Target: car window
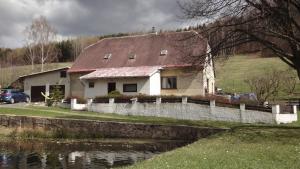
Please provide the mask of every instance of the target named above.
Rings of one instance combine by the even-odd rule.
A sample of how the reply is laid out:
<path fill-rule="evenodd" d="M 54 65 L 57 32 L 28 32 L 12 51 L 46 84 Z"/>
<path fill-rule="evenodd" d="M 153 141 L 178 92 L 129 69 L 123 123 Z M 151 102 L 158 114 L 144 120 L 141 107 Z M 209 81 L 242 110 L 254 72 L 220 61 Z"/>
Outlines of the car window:
<path fill-rule="evenodd" d="M 5 94 L 10 92 L 7 90 L 3 90 L 2 89 L 1 93 Z"/>

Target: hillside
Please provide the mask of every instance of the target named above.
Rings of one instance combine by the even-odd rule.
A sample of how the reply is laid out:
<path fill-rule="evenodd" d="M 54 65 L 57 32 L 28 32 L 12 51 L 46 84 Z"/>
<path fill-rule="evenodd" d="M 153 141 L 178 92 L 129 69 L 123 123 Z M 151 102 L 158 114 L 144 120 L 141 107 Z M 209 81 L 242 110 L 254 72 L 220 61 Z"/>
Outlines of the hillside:
<path fill-rule="evenodd" d="M 216 66 L 216 86 L 223 89 L 224 91 L 232 93 L 239 93 L 250 92 L 250 88 L 245 82 L 246 79 L 253 76 L 258 75 L 262 72 L 272 69 L 286 70 L 290 68 L 278 58 L 263 58 L 251 55 L 238 55 L 233 57 L 232 57 L 227 60 L 221 60 L 217 61 Z M 297 94 L 300 95 L 300 82 L 298 81 L 295 93 L 299 93 Z M 292 71 L 291 72 L 297 77 L 296 72 Z M 284 94 L 281 94 L 281 97 L 284 97 Z"/>
<path fill-rule="evenodd" d="M 25 75 L 33 73 L 40 72 L 41 68 L 41 65 L 35 65 L 35 66 L 34 70 L 31 69 L 31 65 L 27 65 L 25 66 L 18 66 L 3 68 L 0 69 L 0 85 L 3 87 L 5 87 L 9 85 L 14 81 L 18 79 L 19 76 Z M 44 69 L 47 70 L 49 70 L 64 67 L 71 66 L 72 63 L 68 63 L 52 63 L 44 65 Z"/>

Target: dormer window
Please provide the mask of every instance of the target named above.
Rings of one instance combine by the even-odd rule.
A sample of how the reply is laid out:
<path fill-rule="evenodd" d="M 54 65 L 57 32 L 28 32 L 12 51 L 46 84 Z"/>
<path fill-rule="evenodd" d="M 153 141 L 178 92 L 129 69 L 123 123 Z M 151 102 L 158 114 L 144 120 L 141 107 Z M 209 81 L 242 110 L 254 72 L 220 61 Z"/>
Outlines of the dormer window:
<path fill-rule="evenodd" d="M 128 56 L 129 59 L 135 59 L 136 58 L 136 54 L 130 53 Z"/>
<path fill-rule="evenodd" d="M 106 55 L 105 53 L 104 59 L 107 59 L 111 58 L 112 54 L 111 53 L 107 53 Z"/>
<path fill-rule="evenodd" d="M 164 49 L 165 50 L 161 50 L 160 55 L 163 56 L 164 56 L 168 54 L 168 50 Z"/>

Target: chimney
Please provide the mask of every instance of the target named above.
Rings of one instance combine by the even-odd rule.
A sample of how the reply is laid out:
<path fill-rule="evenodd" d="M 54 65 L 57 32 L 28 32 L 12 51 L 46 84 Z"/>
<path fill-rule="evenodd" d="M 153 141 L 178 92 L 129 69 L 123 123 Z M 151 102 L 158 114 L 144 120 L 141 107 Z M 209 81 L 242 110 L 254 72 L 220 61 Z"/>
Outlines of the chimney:
<path fill-rule="evenodd" d="M 156 33 L 156 30 L 154 26 L 152 28 L 152 33 Z"/>

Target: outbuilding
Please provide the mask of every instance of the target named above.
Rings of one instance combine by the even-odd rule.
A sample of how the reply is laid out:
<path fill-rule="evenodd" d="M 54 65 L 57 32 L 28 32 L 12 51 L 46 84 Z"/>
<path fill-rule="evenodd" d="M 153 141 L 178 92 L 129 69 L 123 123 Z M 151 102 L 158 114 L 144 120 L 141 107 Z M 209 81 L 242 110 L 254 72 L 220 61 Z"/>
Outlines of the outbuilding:
<path fill-rule="evenodd" d="M 63 68 L 55 69 L 47 71 L 35 73 L 23 76 L 22 75 L 19 79 L 23 82 L 24 86 L 24 92 L 30 96 L 32 102 L 42 102 L 46 100 L 42 94 L 42 93 L 48 96 L 55 87 L 56 85 L 61 90 L 64 95 L 64 97 L 68 97 L 69 96 L 70 88 L 70 80 L 69 76 L 67 72 L 69 68 L 70 67 L 65 67 Z"/>

